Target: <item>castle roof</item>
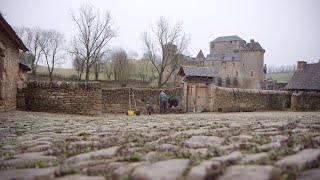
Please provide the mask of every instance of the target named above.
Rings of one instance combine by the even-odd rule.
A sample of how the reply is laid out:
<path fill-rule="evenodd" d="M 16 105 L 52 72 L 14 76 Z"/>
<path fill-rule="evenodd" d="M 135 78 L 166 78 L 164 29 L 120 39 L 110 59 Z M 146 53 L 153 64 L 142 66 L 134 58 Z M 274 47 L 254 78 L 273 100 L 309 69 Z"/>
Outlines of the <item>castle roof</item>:
<path fill-rule="evenodd" d="M 178 75 L 183 76 L 187 76 L 204 77 L 212 77 L 216 76 L 214 74 L 214 69 L 212 68 L 206 67 L 202 67 L 186 66 L 181 66 L 179 70 Z"/>
<path fill-rule="evenodd" d="M 263 51 L 263 52 L 265 51 L 257 41 L 256 43 L 253 39 L 249 42 L 251 43 L 246 43 L 244 47 L 241 49 L 244 51 Z"/>
<path fill-rule="evenodd" d="M 292 90 L 320 90 L 320 60 L 318 63 L 312 64 L 305 64 L 304 68 L 301 70 L 296 70 L 292 78 L 289 83 L 285 86 L 285 89 Z"/>
<path fill-rule="evenodd" d="M 24 45 L 22 41 L 15 32 L 12 28 L 4 18 L 0 12 L 0 32 L 5 34 L 19 49 L 24 51 L 28 51 L 27 47 Z"/>
<path fill-rule="evenodd" d="M 234 36 L 223 36 L 219 37 L 212 41 L 210 41 L 216 43 L 214 42 L 219 42 L 234 41 L 245 41 L 236 35 Z"/>
<path fill-rule="evenodd" d="M 241 60 L 240 54 L 238 53 L 227 53 L 223 54 L 209 54 L 206 59 L 207 60 L 218 60 L 222 61 L 220 60 L 227 61 L 237 61 Z"/>
<path fill-rule="evenodd" d="M 203 58 L 204 60 L 205 57 L 202 51 L 201 49 L 196 57 L 197 58 Z"/>

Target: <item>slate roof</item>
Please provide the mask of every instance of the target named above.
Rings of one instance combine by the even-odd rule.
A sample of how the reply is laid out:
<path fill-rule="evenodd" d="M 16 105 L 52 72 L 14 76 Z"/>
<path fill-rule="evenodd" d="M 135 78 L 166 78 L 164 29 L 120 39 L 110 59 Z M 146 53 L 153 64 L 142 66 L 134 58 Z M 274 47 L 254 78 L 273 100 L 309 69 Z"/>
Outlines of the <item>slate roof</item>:
<path fill-rule="evenodd" d="M 184 76 L 188 76 L 205 77 L 214 77 L 215 75 L 214 69 L 213 68 L 205 67 L 200 67 L 186 66 L 182 66 L 179 70 L 178 75 Z"/>
<path fill-rule="evenodd" d="M 23 70 L 27 71 L 31 71 L 31 68 L 29 66 L 22 63 L 19 63 L 19 68 L 21 68 Z"/>
<path fill-rule="evenodd" d="M 241 60 L 240 54 L 238 53 L 228 53 L 224 54 L 209 54 L 206 59 L 207 60 L 218 60 L 222 61 L 220 60 L 229 61 L 237 61 Z"/>
<path fill-rule="evenodd" d="M 244 50 L 255 51 L 265 51 L 258 42 L 251 41 L 250 43 L 246 43 L 244 47 L 243 46 L 242 50 L 246 51 Z"/>
<path fill-rule="evenodd" d="M 197 58 L 203 58 L 204 60 L 205 57 L 202 51 L 201 49 L 196 57 Z"/>
<path fill-rule="evenodd" d="M 285 86 L 285 89 L 290 90 L 320 90 L 320 62 L 313 64 L 306 64 L 303 69 L 304 70 L 296 70 L 292 78 L 289 83 Z"/>
<path fill-rule="evenodd" d="M 27 47 L 23 44 L 22 40 L 21 40 L 12 28 L 4 18 L 0 12 L 0 31 L 1 33 L 5 33 L 8 38 L 21 50 L 26 51 L 28 51 Z"/>
<path fill-rule="evenodd" d="M 210 42 L 219 42 L 234 41 L 245 41 L 236 35 L 234 36 L 223 36 L 219 37 L 212 41 Z"/>

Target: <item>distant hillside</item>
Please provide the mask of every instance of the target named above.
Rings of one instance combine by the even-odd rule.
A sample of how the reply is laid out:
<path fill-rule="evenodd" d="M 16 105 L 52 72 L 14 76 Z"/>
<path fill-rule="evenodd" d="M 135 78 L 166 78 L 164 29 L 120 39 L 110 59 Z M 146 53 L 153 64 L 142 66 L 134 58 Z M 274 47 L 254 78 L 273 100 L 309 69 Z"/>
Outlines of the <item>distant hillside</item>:
<path fill-rule="evenodd" d="M 278 83 L 288 83 L 292 77 L 293 75 L 293 73 L 269 73 L 266 75 L 267 79 L 271 77 L 272 79 L 277 80 Z"/>

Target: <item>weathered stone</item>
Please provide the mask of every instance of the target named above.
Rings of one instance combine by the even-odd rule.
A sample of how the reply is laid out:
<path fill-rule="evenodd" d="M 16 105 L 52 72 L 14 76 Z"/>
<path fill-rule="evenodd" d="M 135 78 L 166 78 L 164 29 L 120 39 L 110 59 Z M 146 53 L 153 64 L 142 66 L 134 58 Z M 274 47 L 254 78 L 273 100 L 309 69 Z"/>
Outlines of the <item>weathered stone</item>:
<path fill-rule="evenodd" d="M 135 162 L 137 163 L 132 163 L 122 166 L 119 167 L 113 171 L 113 178 L 117 179 L 122 176 L 129 176 L 135 168 L 136 168 L 143 165 L 147 164 L 147 162 Z"/>
<path fill-rule="evenodd" d="M 28 152 L 38 152 L 45 151 L 51 148 L 51 146 L 49 145 L 39 145 L 37 146 L 31 147 L 26 150 Z"/>
<path fill-rule="evenodd" d="M 179 149 L 179 147 L 171 144 L 162 144 L 158 146 L 157 149 L 161 151 L 175 151 Z"/>
<path fill-rule="evenodd" d="M 272 136 L 268 137 L 271 139 L 271 142 L 278 142 L 282 143 L 287 141 L 288 139 L 288 137 L 287 136 L 279 135 L 275 135 L 277 136 Z"/>
<path fill-rule="evenodd" d="M 296 129 L 292 129 L 291 132 L 296 133 L 305 133 L 309 132 L 309 129 L 305 129 L 297 128 Z"/>
<path fill-rule="evenodd" d="M 281 144 L 278 142 L 270 142 L 272 143 L 265 144 L 257 147 L 258 150 L 261 151 L 265 151 L 276 150 L 281 148 Z"/>
<path fill-rule="evenodd" d="M 318 169 L 312 169 L 304 171 L 300 173 L 299 174 L 297 179 L 300 180 L 319 180 L 320 178 L 320 168 L 316 168 Z"/>
<path fill-rule="evenodd" d="M 189 139 L 184 141 L 184 144 L 189 147 L 192 148 L 199 148 L 209 146 L 216 146 L 224 141 L 224 139 L 219 137 L 213 136 L 193 136 Z"/>
<path fill-rule="evenodd" d="M 256 162 L 261 160 L 266 159 L 268 158 L 268 154 L 263 152 L 262 153 L 252 154 L 246 155 L 242 160 L 242 162 L 247 163 Z"/>
<path fill-rule="evenodd" d="M 131 178 L 136 179 L 152 180 L 153 179 L 165 179 L 170 180 L 183 179 L 182 175 L 185 170 L 188 166 L 189 160 L 185 159 L 170 159 L 172 160 L 161 161 L 150 164 L 145 165 L 135 168 L 131 175 Z"/>
<path fill-rule="evenodd" d="M 320 149 L 306 149 L 301 151 L 296 154 L 287 156 L 275 163 L 278 165 L 282 167 L 285 166 L 292 166 L 303 167 L 307 167 L 311 168 L 317 166 L 318 161 L 320 157 Z"/>
<path fill-rule="evenodd" d="M 55 176 L 54 175 L 56 168 L 54 167 L 50 167 L 50 168 L 32 169 L 16 169 L 4 171 L 0 171 L 0 176 L 2 180 L 21 179 L 51 179 Z"/>
<path fill-rule="evenodd" d="M 71 149 L 75 150 L 79 148 L 82 149 L 82 148 L 91 147 L 96 147 L 100 146 L 100 143 L 96 141 L 78 141 L 74 142 L 71 142 L 68 146 L 69 149 Z"/>
<path fill-rule="evenodd" d="M 120 147 L 114 146 L 116 147 L 112 147 L 105 149 L 103 149 L 86 153 L 81 154 L 73 156 L 69 158 L 68 159 L 69 162 L 77 162 L 90 159 L 93 158 L 95 159 L 100 158 L 110 158 L 114 156 L 119 148 Z"/>
<path fill-rule="evenodd" d="M 75 175 L 69 175 L 57 178 L 54 179 L 56 180 L 105 180 L 105 177 L 101 176 L 89 176 L 77 174 Z"/>
<path fill-rule="evenodd" d="M 214 157 L 209 160 L 215 161 L 218 161 L 224 164 L 227 163 L 232 163 L 236 161 L 241 158 L 242 154 L 240 151 L 237 151 L 233 152 L 227 155 L 218 157 Z"/>
<path fill-rule="evenodd" d="M 156 158 L 157 156 L 157 152 L 155 151 L 150 151 L 152 152 L 148 152 L 148 153 L 144 155 L 143 159 L 147 161 L 150 161 Z"/>
<path fill-rule="evenodd" d="M 236 136 L 233 136 L 229 138 L 229 141 L 232 142 L 246 142 L 252 139 L 253 139 L 253 137 L 249 135 L 240 135 Z"/>
<path fill-rule="evenodd" d="M 276 168 L 272 166 L 268 165 L 263 166 L 253 165 L 247 166 L 239 165 L 235 165 L 226 169 L 224 173 L 221 177 L 218 178 L 218 180 L 231 180 L 235 179 L 240 180 L 265 180 L 274 179 L 278 178 L 279 174 L 279 170 Z"/>
<path fill-rule="evenodd" d="M 208 149 L 206 148 L 201 148 L 197 149 L 184 149 L 181 151 L 193 154 L 200 154 L 204 156 L 206 156 L 208 153 Z"/>
<path fill-rule="evenodd" d="M 40 162 L 46 162 L 49 166 L 52 162 L 57 160 L 57 157 L 53 156 L 49 156 L 35 155 L 25 156 L 27 155 L 22 156 L 16 155 L 18 156 L 14 156 L 13 159 L 9 159 L 3 162 L 2 164 L 5 166 L 9 166 L 19 168 L 32 167 L 36 165 L 36 164 Z"/>
<path fill-rule="evenodd" d="M 187 180 L 194 180 L 205 179 L 205 178 L 210 171 L 217 168 L 221 166 L 221 163 L 219 162 L 207 161 L 203 161 L 198 165 L 192 168 L 189 172 L 186 177 Z"/>

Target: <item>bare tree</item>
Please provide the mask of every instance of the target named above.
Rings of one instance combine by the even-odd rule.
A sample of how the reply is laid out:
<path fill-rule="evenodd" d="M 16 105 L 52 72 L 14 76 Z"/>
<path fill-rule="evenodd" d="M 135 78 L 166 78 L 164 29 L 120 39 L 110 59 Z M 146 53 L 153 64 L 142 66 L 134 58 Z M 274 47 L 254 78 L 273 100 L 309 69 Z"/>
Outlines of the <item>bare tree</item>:
<path fill-rule="evenodd" d="M 156 68 L 158 76 L 158 87 L 162 86 L 168 81 L 172 74 L 176 69 L 180 67 L 184 56 L 187 52 L 187 48 L 190 43 L 190 38 L 187 34 L 182 32 L 182 22 L 178 22 L 176 25 L 172 26 L 170 25 L 168 20 L 162 17 L 161 17 L 159 21 L 157 22 L 156 26 L 151 28 L 151 32 L 147 32 L 147 31 L 143 33 L 143 42 L 147 52 L 148 58 L 152 63 L 155 68 Z M 157 61 L 157 56 L 161 57 L 160 61 Z"/>
<path fill-rule="evenodd" d="M 117 80 L 124 86 L 126 85 L 130 76 L 130 72 L 131 72 L 133 66 L 129 59 L 127 54 L 125 50 L 121 48 L 117 49 L 114 49 L 111 54 L 111 58 L 112 66 L 114 72 L 113 72 L 115 80 Z"/>
<path fill-rule="evenodd" d="M 75 69 L 77 72 L 77 76 L 79 81 L 81 80 L 84 69 L 84 65 L 85 61 L 84 60 L 79 58 L 79 56 L 77 56 L 72 60 L 72 64 Z"/>
<path fill-rule="evenodd" d="M 32 28 L 24 27 L 16 27 L 15 30 L 17 33 L 17 34 L 22 40 L 29 50 L 30 53 L 34 55 L 30 62 L 31 66 L 32 73 L 35 75 L 37 71 L 38 62 L 40 61 L 41 56 L 43 53 L 42 49 L 40 46 L 40 42 L 42 41 L 43 37 L 43 30 L 37 27 Z"/>
<path fill-rule="evenodd" d="M 42 39 L 40 42 L 40 46 L 43 53 L 44 58 L 46 62 L 49 75 L 50 81 L 52 81 L 52 76 L 55 66 L 59 64 L 63 63 L 63 58 L 62 54 L 63 50 L 63 45 L 65 41 L 63 34 L 55 30 L 50 30 L 48 31 L 43 31 L 42 34 Z"/>
<path fill-rule="evenodd" d="M 90 80 L 89 79 L 90 68 L 98 61 L 100 57 L 106 53 L 106 48 L 109 41 L 114 37 L 116 33 L 112 26 L 112 18 L 110 13 L 106 12 L 103 17 L 100 17 L 99 11 L 94 9 L 91 5 L 84 5 L 80 8 L 78 16 L 72 12 L 71 15 L 73 21 L 75 22 L 77 30 L 77 35 L 73 38 L 73 43 L 77 45 L 72 47 L 71 53 L 83 60 L 85 62 L 84 66 L 86 74 L 86 80 Z"/>

